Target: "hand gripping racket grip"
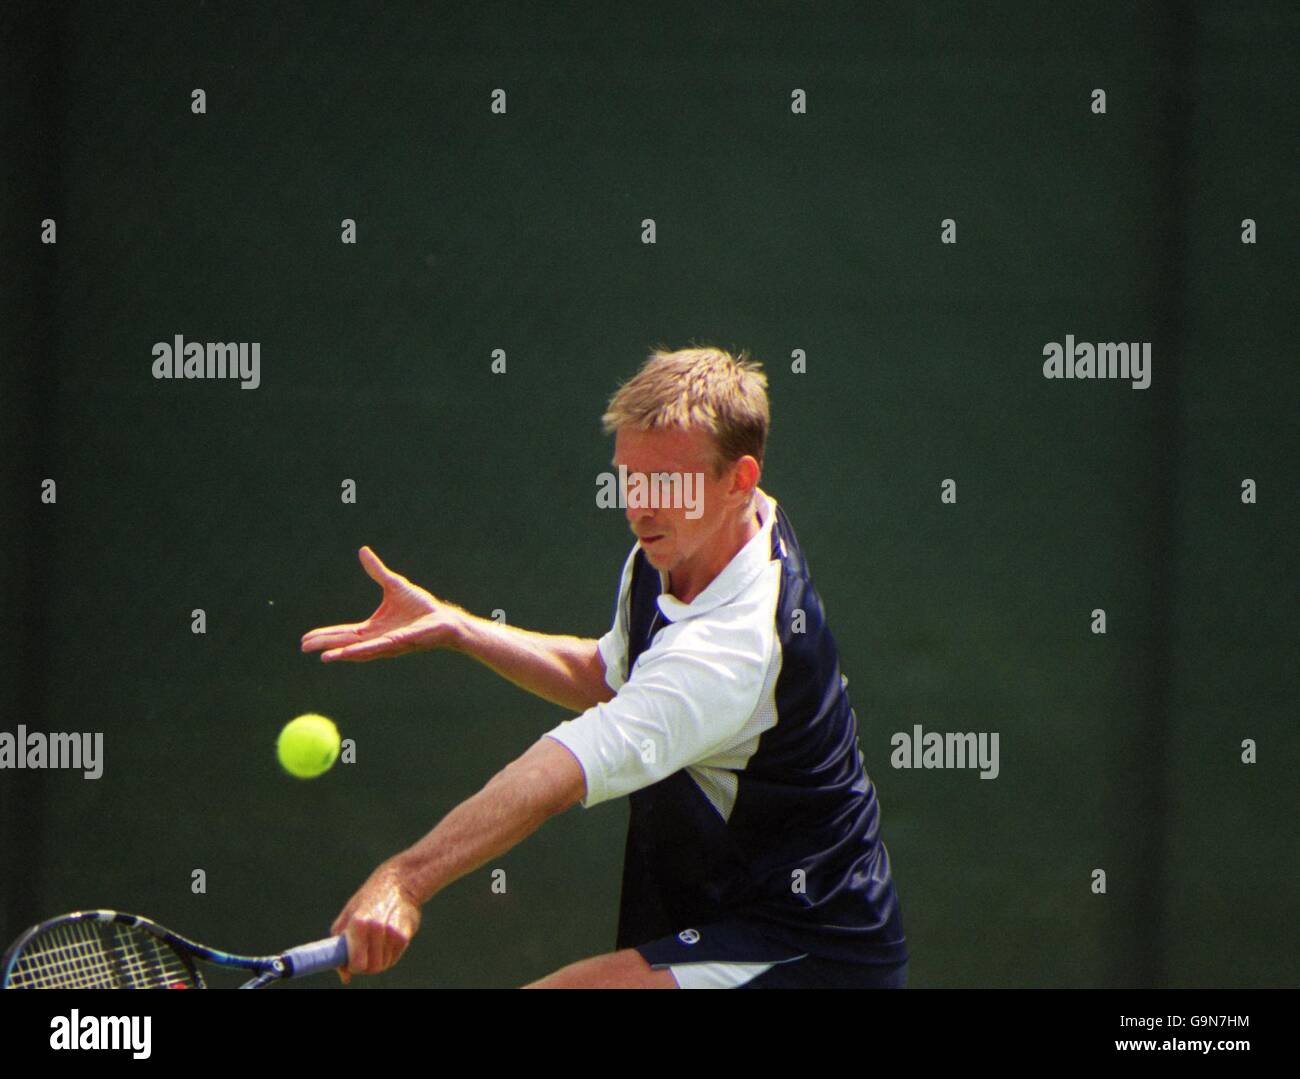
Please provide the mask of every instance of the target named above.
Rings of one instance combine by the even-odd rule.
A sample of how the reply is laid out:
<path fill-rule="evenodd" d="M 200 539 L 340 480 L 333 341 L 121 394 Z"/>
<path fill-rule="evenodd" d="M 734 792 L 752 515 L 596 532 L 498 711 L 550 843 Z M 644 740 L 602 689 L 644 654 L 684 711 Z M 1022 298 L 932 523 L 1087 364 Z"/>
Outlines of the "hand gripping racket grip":
<path fill-rule="evenodd" d="M 340 935 L 288 949 L 283 956 L 287 969 L 286 977 L 294 977 L 317 973 L 347 965 L 348 955 L 346 936 Z"/>

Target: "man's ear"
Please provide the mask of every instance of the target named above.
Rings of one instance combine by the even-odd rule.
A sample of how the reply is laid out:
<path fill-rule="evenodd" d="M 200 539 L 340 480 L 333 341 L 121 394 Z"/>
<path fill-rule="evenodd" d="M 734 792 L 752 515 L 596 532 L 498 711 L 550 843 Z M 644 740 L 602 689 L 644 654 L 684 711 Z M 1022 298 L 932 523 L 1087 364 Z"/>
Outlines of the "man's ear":
<path fill-rule="evenodd" d="M 747 454 L 736 461 L 733 467 L 732 493 L 749 495 L 757 485 L 761 474 L 761 468 L 755 458 Z"/>

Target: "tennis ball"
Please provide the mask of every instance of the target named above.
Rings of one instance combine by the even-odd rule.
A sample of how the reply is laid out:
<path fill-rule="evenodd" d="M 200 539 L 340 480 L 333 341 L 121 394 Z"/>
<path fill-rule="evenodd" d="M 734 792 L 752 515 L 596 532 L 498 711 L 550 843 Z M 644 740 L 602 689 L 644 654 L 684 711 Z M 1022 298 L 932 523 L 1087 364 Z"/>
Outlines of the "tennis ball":
<path fill-rule="evenodd" d="M 277 741 L 277 753 L 279 761 L 286 771 L 299 778 L 313 778 L 322 774 L 330 768 L 338 757 L 340 746 L 339 732 L 332 721 L 318 714 L 304 714 L 290 721 L 282 730 Z"/>

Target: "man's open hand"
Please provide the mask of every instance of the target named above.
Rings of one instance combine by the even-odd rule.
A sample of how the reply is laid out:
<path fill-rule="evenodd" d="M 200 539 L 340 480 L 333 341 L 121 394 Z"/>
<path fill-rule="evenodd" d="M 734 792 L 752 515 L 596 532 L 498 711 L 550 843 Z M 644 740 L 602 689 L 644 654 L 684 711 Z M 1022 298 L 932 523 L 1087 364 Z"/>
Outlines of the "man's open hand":
<path fill-rule="evenodd" d="M 461 609 L 439 600 L 404 577 L 389 570 L 368 546 L 359 550 L 359 559 L 366 572 L 383 590 L 383 598 L 378 608 L 363 622 L 317 628 L 304 634 L 301 645 L 303 652 L 322 652 L 321 661 L 364 661 L 436 648 L 450 643 L 459 619 L 464 613 Z"/>

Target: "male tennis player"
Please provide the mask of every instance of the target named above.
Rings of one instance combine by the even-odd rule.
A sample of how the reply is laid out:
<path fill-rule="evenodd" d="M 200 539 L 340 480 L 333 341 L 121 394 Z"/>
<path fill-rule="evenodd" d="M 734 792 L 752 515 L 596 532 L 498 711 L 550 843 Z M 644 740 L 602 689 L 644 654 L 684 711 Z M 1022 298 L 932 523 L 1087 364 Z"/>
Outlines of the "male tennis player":
<path fill-rule="evenodd" d="M 703 500 L 628 498 L 627 521 L 638 539 L 623 568 L 613 627 L 600 640 L 538 634 L 473 616 L 390 571 L 368 547 L 359 552 L 364 569 L 384 589 L 381 605 L 366 622 L 311 630 L 301 646 L 327 660 L 366 660 L 445 646 L 469 654 L 518 686 L 580 714 L 547 733 L 413 846 L 382 863 L 343 908 L 332 930 L 348 934 L 350 973 L 377 973 L 396 962 L 419 927 L 421 906 L 448 884 L 508 850 L 562 810 L 628 796 L 630 808 L 616 951 L 576 962 L 533 984 L 537 987 L 903 987 L 908 956 L 873 784 L 865 771 L 836 647 L 791 524 L 773 499 L 758 488 L 769 416 L 765 377 L 756 364 L 716 348 L 653 353 L 639 373 L 617 391 L 602 422 L 615 436 L 614 464 L 630 477 L 625 490 L 686 491 L 693 476 Z"/>

